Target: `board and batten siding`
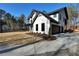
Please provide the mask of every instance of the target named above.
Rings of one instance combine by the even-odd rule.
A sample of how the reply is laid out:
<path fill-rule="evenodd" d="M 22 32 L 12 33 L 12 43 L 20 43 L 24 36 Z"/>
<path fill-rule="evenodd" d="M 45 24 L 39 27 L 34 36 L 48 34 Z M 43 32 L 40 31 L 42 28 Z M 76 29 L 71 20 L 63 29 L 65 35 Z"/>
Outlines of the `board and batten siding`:
<path fill-rule="evenodd" d="M 57 21 L 59 21 L 59 14 L 57 13 L 58 14 L 50 15 L 51 19 L 52 18 L 56 20 Z M 55 16 L 57 17 L 54 17 Z"/>
<path fill-rule="evenodd" d="M 39 14 L 35 21 L 33 25 L 33 29 L 32 27 L 33 32 L 38 33 L 42 33 L 49 34 L 50 22 L 43 14 Z M 45 23 L 45 31 L 40 30 L 42 29 L 41 24 L 44 23 Z M 38 31 L 36 31 L 36 24 L 38 24 Z"/>

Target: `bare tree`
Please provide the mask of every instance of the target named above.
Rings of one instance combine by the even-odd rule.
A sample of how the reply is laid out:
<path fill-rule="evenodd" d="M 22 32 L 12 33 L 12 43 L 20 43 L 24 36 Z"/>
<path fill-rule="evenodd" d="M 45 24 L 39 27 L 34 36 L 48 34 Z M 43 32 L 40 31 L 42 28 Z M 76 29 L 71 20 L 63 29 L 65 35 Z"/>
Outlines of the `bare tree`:
<path fill-rule="evenodd" d="M 19 17 L 18 22 L 19 26 L 21 30 L 23 29 L 25 22 L 25 18 L 26 18 L 24 14 L 23 14 Z"/>
<path fill-rule="evenodd" d="M 70 4 L 69 7 L 69 11 L 70 15 L 69 16 L 72 27 L 73 25 L 73 31 L 77 26 L 77 19 L 78 15 L 77 14 L 79 9 L 77 8 L 79 8 L 79 4 Z"/>

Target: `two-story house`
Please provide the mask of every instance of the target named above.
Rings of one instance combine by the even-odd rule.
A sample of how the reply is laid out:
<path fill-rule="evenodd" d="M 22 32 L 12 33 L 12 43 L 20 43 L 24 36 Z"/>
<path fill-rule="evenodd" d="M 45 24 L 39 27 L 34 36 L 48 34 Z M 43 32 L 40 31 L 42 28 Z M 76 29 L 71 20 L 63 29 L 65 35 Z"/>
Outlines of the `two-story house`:
<path fill-rule="evenodd" d="M 62 8 L 61 8 L 57 10 L 53 11 L 49 13 L 39 11 L 35 10 L 32 11 L 31 14 L 28 19 L 30 24 L 31 24 L 30 27 L 30 31 L 37 33 L 42 33 L 49 34 L 53 34 L 63 32 L 66 30 L 67 20 L 68 20 L 67 9 L 66 7 Z"/>

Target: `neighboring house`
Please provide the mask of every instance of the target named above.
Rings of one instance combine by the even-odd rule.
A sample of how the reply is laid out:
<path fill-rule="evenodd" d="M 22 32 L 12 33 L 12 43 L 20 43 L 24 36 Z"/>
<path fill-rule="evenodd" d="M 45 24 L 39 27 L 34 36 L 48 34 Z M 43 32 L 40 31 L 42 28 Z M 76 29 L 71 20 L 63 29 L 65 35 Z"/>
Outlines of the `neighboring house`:
<path fill-rule="evenodd" d="M 66 7 L 59 9 L 49 13 L 38 11 L 37 10 L 33 10 L 31 14 L 28 19 L 30 24 L 31 24 L 30 29 L 30 31 L 37 33 L 42 33 L 49 34 L 53 34 L 63 32 L 66 30 L 67 20 L 68 20 L 67 9 Z"/>

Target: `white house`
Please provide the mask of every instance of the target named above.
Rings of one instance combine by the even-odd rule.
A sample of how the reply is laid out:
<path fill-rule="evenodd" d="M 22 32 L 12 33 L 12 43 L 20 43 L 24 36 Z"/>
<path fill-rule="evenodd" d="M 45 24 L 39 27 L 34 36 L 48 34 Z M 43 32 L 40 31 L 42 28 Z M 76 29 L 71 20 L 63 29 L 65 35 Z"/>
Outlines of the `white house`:
<path fill-rule="evenodd" d="M 30 31 L 37 33 L 39 33 L 52 34 L 62 32 L 65 30 L 64 27 L 66 25 L 68 17 L 67 16 L 67 12 L 66 7 L 59 9 L 49 13 L 39 11 L 35 10 L 32 11 L 31 14 L 28 19 L 30 24 L 31 24 L 30 29 Z"/>

